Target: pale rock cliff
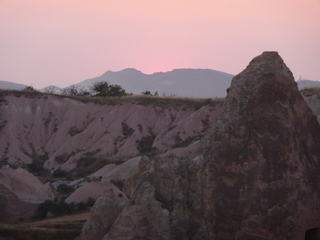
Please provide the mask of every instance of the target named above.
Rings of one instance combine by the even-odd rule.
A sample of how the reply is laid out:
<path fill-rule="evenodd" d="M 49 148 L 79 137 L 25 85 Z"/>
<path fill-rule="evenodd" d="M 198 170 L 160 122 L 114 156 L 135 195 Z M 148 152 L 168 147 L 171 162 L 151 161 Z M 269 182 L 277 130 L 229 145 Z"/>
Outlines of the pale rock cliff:
<path fill-rule="evenodd" d="M 50 183 L 42 184 L 40 180 L 33 175 L 27 171 L 21 168 L 13 169 L 8 166 L 5 166 L 0 169 L 0 205 L 1 207 L 0 222 L 4 222 L 15 221 L 21 219 L 30 218 L 28 217 L 33 216 L 38 204 L 43 202 L 47 199 L 53 200 L 55 196 L 55 192 Z"/>
<path fill-rule="evenodd" d="M 320 190 L 319 186 L 320 160 L 320 127 L 315 116 L 301 96 L 291 73 L 277 52 L 266 52 L 253 59 L 245 70 L 233 78 L 228 94 L 220 113 L 214 120 L 209 130 L 192 155 L 179 157 L 165 153 L 152 158 L 143 157 L 139 164 L 139 171 L 126 179 L 121 196 L 114 190 L 108 190 L 94 205 L 91 218 L 85 225 L 79 239 L 172 239 L 269 240 L 282 239 L 301 240 L 306 236 L 318 234 L 320 223 Z"/>
<path fill-rule="evenodd" d="M 77 167 L 77 161 L 82 157 L 87 155 L 94 156 L 109 156 L 127 158 L 144 154 L 145 150 L 152 149 L 163 152 L 175 147 L 182 147 L 177 144 L 182 142 L 185 146 L 201 138 L 208 127 L 208 123 L 212 122 L 221 105 L 221 101 L 198 108 L 192 102 L 184 101 L 179 102 L 158 98 L 151 99 L 146 98 L 118 101 L 107 100 L 102 104 L 92 101 L 84 102 L 74 99 L 37 93 L 31 94 L 17 93 L 4 95 L 0 102 L 0 155 L 3 161 L 16 166 L 31 163 L 35 161 L 43 163 L 45 168 L 49 170 L 61 169 L 69 171 Z"/>
<path fill-rule="evenodd" d="M 0 213 L 3 221 L 12 221 L 33 216 L 38 204 L 48 199 L 53 199 L 57 196 L 56 191 L 59 184 L 66 184 L 78 190 L 68 198 L 67 202 L 87 201 L 88 197 L 98 198 L 102 193 L 101 189 L 113 182 L 120 188 L 131 171 L 137 171 L 141 155 L 150 153 L 150 151 L 170 154 L 172 148 L 184 155 L 183 147 L 190 145 L 194 146 L 203 135 L 221 107 L 222 101 L 208 100 L 208 102 L 184 99 L 176 99 L 156 97 L 100 98 L 76 98 L 52 95 L 35 92 L 0 91 L 0 183 L 1 187 L 0 196 L 3 209 L 8 209 Z M 37 177 L 43 180 L 49 179 L 54 170 L 59 169 L 70 171 L 76 168 L 85 172 L 87 166 L 93 158 L 103 161 L 107 158 L 120 159 L 123 164 L 108 164 L 96 172 L 89 171 L 87 176 L 75 180 L 71 172 L 69 176 L 74 180 L 50 180 L 52 183 L 42 184 Z M 35 176 L 20 167 L 32 170 Z M 85 186 L 92 180 L 98 182 Z M 50 173 L 44 173 L 43 165 Z M 8 164 L 12 167 L 5 168 Z M 26 204 L 32 205 L 26 208 Z M 26 212 L 24 209 L 31 209 Z"/>

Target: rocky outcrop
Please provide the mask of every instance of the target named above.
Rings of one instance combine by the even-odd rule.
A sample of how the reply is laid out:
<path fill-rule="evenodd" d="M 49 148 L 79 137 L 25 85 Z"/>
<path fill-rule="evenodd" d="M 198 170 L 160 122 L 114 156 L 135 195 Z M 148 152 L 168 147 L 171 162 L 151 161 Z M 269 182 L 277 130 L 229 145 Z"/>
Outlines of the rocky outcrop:
<path fill-rule="evenodd" d="M 107 233 L 108 233 L 112 225 L 120 213 L 123 208 L 129 200 L 119 189 L 114 186 L 110 185 L 104 192 L 101 197 L 97 200 L 96 204 L 92 207 L 91 212 L 91 216 L 84 226 L 82 232 L 81 236 L 76 239 L 80 240 L 84 239 L 89 240 L 93 240 L 100 239 Z"/>
<path fill-rule="evenodd" d="M 33 217 L 39 203 L 43 202 L 47 199 L 53 200 L 55 196 L 55 192 L 51 187 L 50 183 L 44 184 L 40 182 L 41 181 L 27 171 L 21 168 L 13 169 L 8 166 L 4 166 L 0 171 L 0 205 L 1 207 L 0 222 L 5 222 L 16 221 L 20 219 L 27 219 Z"/>
<path fill-rule="evenodd" d="M 194 153 L 186 157 L 163 154 L 150 159 L 144 157 L 140 162 L 138 173 L 129 176 L 124 185 L 123 192 L 130 200 L 122 207 L 117 207 L 117 212 L 112 210 L 110 215 L 107 208 L 104 213 L 88 221 L 81 235 L 80 239 L 91 239 L 86 232 L 90 224 L 99 222 L 99 228 L 95 228 L 95 239 L 209 239 L 228 240 L 232 239 L 243 240 L 256 239 L 263 240 L 286 239 L 299 240 L 316 234 L 320 225 L 319 211 L 320 201 L 319 179 L 320 165 L 320 127 L 315 116 L 302 98 L 291 73 L 277 52 L 266 52 L 253 59 L 245 70 L 233 78 L 228 94 L 220 114 L 216 117 L 209 130 Z M 112 202 L 115 196 L 99 198 L 92 213 L 94 217 L 96 209 L 103 208 L 108 201 Z"/>
<path fill-rule="evenodd" d="M 92 174 L 87 178 L 95 180 L 92 182 L 88 182 L 83 179 L 79 179 L 67 184 L 69 184 L 74 188 L 78 188 L 67 198 L 66 198 L 65 202 L 69 203 L 73 202 L 77 203 L 82 202 L 86 202 L 89 197 L 90 197 L 96 200 L 103 193 L 104 189 L 109 188 L 116 188 L 121 189 L 125 181 L 130 174 L 134 174 L 138 171 L 138 167 L 141 157 L 136 157 L 129 160 L 117 166 L 113 166 L 114 164 L 107 165 L 98 171 Z"/>
<path fill-rule="evenodd" d="M 7 188 L 4 186 L 0 184 L 0 214 L 1 212 L 0 219 L 0 223 L 5 222 L 14 222 L 20 220 L 31 219 L 29 218 L 33 217 L 38 205 L 33 203 L 25 202 L 21 200 L 12 192 Z"/>
<path fill-rule="evenodd" d="M 213 182 L 204 186 L 205 191 L 211 193 L 211 207 L 207 209 L 205 216 L 206 222 L 211 224 L 212 235 L 219 239 L 303 239 L 306 229 L 318 227 L 319 223 L 319 218 L 316 213 L 319 207 L 319 194 L 320 128 L 316 118 L 299 93 L 291 73 L 277 52 L 266 52 L 253 59 L 247 68 L 233 79 L 229 93 L 223 107 L 223 113 L 216 119 L 210 132 L 203 141 L 202 151 L 205 169 L 209 173 L 205 179 L 206 183 Z"/>

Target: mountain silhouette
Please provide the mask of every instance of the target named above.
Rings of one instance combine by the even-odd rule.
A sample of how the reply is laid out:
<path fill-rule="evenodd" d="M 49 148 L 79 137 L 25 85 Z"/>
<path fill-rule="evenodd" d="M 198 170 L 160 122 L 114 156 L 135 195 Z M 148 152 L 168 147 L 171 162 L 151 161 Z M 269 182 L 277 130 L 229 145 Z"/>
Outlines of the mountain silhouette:
<path fill-rule="evenodd" d="M 182 97 L 198 97 L 203 98 L 222 97 L 226 97 L 226 90 L 230 84 L 233 75 L 214 70 L 206 69 L 177 69 L 167 72 L 159 72 L 151 74 L 145 74 L 133 68 L 128 68 L 118 72 L 108 71 L 99 77 L 88 79 L 75 85 L 86 88 L 90 88 L 94 82 L 107 81 L 112 84 L 117 84 L 122 86 L 127 92 L 135 94 L 140 94 L 145 91 L 149 91 L 153 94 L 157 91 L 159 95 L 165 95 L 167 96 L 172 95 Z"/>

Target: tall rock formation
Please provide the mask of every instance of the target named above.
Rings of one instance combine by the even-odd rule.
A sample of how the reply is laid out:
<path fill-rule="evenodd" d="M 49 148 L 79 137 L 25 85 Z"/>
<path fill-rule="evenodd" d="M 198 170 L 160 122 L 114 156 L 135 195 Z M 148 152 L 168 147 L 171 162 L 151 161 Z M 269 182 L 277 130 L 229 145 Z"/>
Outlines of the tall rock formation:
<path fill-rule="evenodd" d="M 253 59 L 245 70 L 233 78 L 228 94 L 220 113 L 203 139 L 194 155 L 187 158 L 179 158 L 175 156 L 158 156 L 152 159 L 144 158 L 140 161 L 138 172 L 128 177 L 122 190 L 129 200 L 121 209 L 120 213 L 117 217 L 107 212 L 98 218 L 93 215 L 90 221 L 94 223 L 100 220 L 105 227 L 103 240 L 112 239 L 170 239 L 263 240 L 288 239 L 292 240 L 311 239 L 319 239 L 320 217 L 319 219 L 320 197 L 319 181 L 320 173 L 320 127 L 315 116 L 302 98 L 291 73 L 277 52 L 266 52 Z M 89 221 L 78 239 L 91 239 L 87 234 L 91 225 Z M 101 239 L 101 231 L 96 231 L 97 239 Z M 99 210 L 99 204 L 103 201 L 98 201 L 94 208 Z"/>
<path fill-rule="evenodd" d="M 217 239 L 303 239 L 306 230 L 320 226 L 319 211 L 319 196 L 320 128 L 315 116 L 304 101 L 298 90 L 291 73 L 277 52 L 266 52 L 252 60 L 247 68 L 233 79 L 228 95 L 223 107 L 223 112 L 216 120 L 210 132 L 203 141 L 203 155 L 205 170 L 208 174 L 206 178 L 205 191 L 211 193 L 211 198 L 203 200 L 206 204 L 210 202 L 205 213 L 206 222 L 211 224 L 213 231 L 211 236 Z"/>

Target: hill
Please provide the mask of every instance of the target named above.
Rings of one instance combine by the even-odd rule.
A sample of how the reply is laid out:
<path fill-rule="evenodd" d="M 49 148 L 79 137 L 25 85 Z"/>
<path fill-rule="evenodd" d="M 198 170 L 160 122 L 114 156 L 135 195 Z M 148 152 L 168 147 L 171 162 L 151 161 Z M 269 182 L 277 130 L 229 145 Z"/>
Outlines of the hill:
<path fill-rule="evenodd" d="M 23 84 L 20 84 L 8 81 L 0 81 L 0 89 L 6 89 L 17 90 L 21 90 L 25 88 L 27 86 Z"/>
<path fill-rule="evenodd" d="M 107 81 L 111 84 L 117 84 L 123 87 L 128 93 L 139 94 L 146 91 L 150 91 L 153 95 L 156 91 L 160 95 L 186 97 L 207 98 L 222 97 L 226 97 L 226 90 L 230 85 L 233 75 L 215 70 L 207 69 L 177 69 L 167 72 L 159 72 L 151 74 L 145 74 L 138 70 L 132 68 L 128 68 L 120 71 L 108 71 L 100 76 L 85 80 L 73 85 L 89 90 L 93 83 L 103 81 Z M 0 89 L 8 89 L 19 90 L 24 89 L 26 85 L 5 81 L 0 81 Z M 300 89 L 311 87 L 320 87 L 320 82 L 304 79 L 297 81 L 298 87 Z M 63 88 L 51 85 L 39 90 L 43 92 L 54 93 L 60 94 Z"/>
<path fill-rule="evenodd" d="M 319 81 L 315 81 L 309 80 L 303 79 L 305 80 L 299 80 L 297 81 L 298 87 L 301 90 L 305 88 L 309 88 L 320 87 L 320 83 Z"/>
<path fill-rule="evenodd" d="M 107 81 L 113 84 L 120 84 L 127 92 L 135 94 L 140 94 L 145 91 L 149 91 L 153 93 L 157 91 L 160 96 L 164 94 L 168 96 L 172 95 L 182 97 L 190 97 L 205 98 L 222 97 L 226 97 L 226 90 L 229 86 L 233 75 L 209 69 L 177 69 L 167 72 L 160 72 L 149 75 L 143 73 L 135 69 L 129 68 L 117 72 L 109 71 L 98 77 L 86 80 L 75 85 L 82 87 L 89 88 L 94 82 Z"/>

